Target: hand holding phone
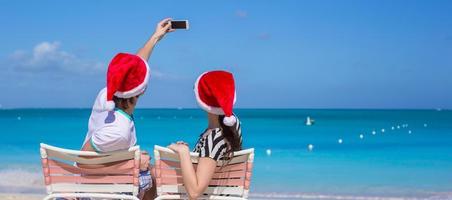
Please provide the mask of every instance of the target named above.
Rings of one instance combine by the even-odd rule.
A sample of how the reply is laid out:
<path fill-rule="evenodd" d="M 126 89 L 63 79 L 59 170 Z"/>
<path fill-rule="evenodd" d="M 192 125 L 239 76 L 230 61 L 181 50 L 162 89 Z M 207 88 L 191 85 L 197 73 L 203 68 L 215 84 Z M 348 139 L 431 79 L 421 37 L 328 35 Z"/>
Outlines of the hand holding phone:
<path fill-rule="evenodd" d="M 167 18 L 162 20 L 156 25 L 155 31 L 152 37 L 157 38 L 157 41 L 160 41 L 164 36 L 166 34 L 169 32 L 172 32 L 176 30 L 172 29 L 171 28 L 171 24 L 170 26 L 171 18 Z"/>

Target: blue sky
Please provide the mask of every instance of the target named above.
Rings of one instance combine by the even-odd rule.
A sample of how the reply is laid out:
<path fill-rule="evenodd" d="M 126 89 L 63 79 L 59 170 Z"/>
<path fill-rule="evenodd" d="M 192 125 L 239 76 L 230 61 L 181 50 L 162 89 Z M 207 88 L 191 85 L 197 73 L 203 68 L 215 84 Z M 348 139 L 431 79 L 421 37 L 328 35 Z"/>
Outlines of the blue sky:
<path fill-rule="evenodd" d="M 177 31 L 166 36 L 156 47 L 150 61 L 152 76 L 147 94 L 139 101 L 139 107 L 196 107 L 193 91 L 193 83 L 199 74 L 206 70 L 223 69 L 229 70 L 235 74 L 238 98 L 236 107 L 245 108 L 452 108 L 452 1 L 383 1 L 263 1 L 243 0 L 237 1 L 44 1 L 2 1 L 0 8 L 0 89 L 1 93 L 0 104 L 2 108 L 45 107 L 90 107 L 97 93 L 105 84 L 105 72 L 109 61 L 117 52 L 135 52 L 153 32 L 156 23 L 163 18 L 188 19 L 192 28 L 188 31 Z"/>

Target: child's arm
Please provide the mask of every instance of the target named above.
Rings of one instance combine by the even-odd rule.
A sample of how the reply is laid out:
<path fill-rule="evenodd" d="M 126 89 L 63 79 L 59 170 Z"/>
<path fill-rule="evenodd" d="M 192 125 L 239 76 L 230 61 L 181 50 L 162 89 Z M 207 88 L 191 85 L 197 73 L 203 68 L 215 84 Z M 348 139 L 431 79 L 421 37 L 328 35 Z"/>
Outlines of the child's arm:
<path fill-rule="evenodd" d="M 164 37 L 166 33 L 175 31 L 173 30 L 175 29 L 171 29 L 171 25 L 170 25 L 169 21 L 171 21 L 171 18 L 166 18 L 158 23 L 157 25 L 154 33 L 137 53 L 137 55 L 144 59 L 147 62 L 152 52 L 154 47 L 157 43 L 159 41 Z"/>

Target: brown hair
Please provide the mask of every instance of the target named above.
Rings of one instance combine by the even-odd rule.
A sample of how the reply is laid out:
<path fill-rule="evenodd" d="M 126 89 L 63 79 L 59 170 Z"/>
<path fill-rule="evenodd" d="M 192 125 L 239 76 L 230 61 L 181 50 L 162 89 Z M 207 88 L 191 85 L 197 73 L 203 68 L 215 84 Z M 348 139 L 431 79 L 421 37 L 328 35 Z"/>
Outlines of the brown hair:
<path fill-rule="evenodd" d="M 137 99 L 140 95 L 136 95 L 138 96 L 134 96 L 137 98 L 132 97 L 128 98 L 122 98 L 115 96 L 113 96 L 113 100 L 115 103 L 116 107 L 123 109 L 127 109 L 129 108 L 128 104 L 130 103 L 131 104 L 135 104 Z"/>
<path fill-rule="evenodd" d="M 219 122 L 221 126 L 222 130 L 222 134 L 225 139 L 226 139 L 227 149 L 224 157 L 228 160 L 232 159 L 233 155 L 233 152 L 236 151 L 242 150 L 242 142 L 241 137 L 239 131 L 240 129 L 240 124 L 238 124 L 239 128 L 235 123 L 233 126 L 227 126 L 223 123 L 223 119 L 226 117 L 224 115 L 220 115 L 219 118 Z M 238 121 L 236 123 L 240 123 Z"/>

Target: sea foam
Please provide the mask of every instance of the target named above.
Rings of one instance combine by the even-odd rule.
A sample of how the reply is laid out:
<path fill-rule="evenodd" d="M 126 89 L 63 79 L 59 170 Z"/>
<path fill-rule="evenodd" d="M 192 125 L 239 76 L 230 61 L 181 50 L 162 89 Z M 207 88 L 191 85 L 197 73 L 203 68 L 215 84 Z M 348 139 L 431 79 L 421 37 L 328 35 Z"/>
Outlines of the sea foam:
<path fill-rule="evenodd" d="M 43 182 L 43 176 L 41 172 L 24 170 L 25 169 L 4 169 L 0 171 L 0 192 L 5 193 L 44 193 L 45 189 Z"/>

